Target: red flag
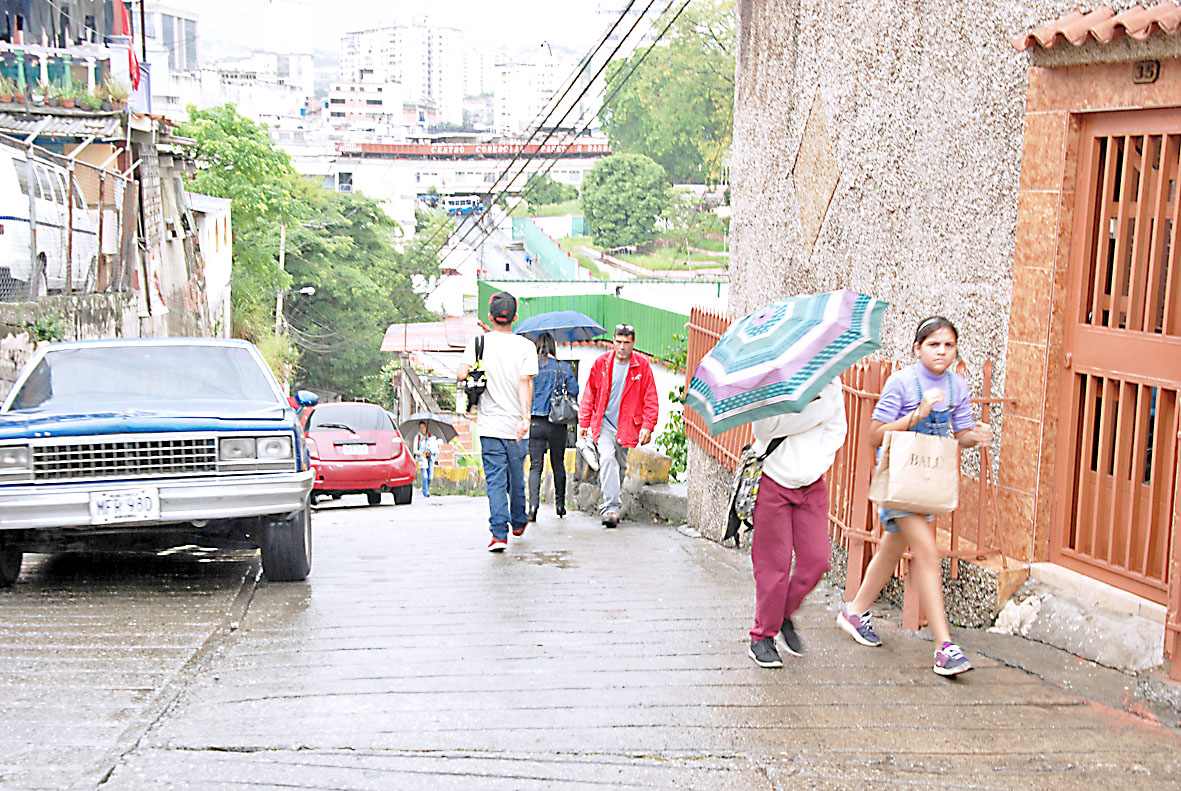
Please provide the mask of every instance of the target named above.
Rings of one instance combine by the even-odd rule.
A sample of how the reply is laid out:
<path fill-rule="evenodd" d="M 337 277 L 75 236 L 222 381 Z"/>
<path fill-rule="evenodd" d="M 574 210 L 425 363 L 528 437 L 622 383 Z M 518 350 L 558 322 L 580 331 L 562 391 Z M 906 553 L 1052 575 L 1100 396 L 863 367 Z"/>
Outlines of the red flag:
<path fill-rule="evenodd" d="M 115 18 L 113 22 L 114 34 L 127 36 L 132 39 L 128 49 L 129 57 L 129 72 L 133 89 L 138 89 L 140 80 L 140 72 L 138 60 L 135 53 L 133 30 L 130 15 L 125 4 L 122 0 L 116 0 L 115 5 L 116 9 Z"/>

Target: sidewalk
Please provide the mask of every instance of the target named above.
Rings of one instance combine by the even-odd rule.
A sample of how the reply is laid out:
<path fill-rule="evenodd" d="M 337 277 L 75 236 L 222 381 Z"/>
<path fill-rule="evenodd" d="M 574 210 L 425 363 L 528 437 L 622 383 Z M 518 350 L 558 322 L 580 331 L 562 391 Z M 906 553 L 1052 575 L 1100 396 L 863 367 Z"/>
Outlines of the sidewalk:
<path fill-rule="evenodd" d="M 909 788 L 1134 789 L 1174 787 L 1181 768 L 1181 741 L 1175 732 L 1120 711 L 1073 686 L 1087 675 L 1058 652 L 1031 657 L 1032 674 L 1010 659 L 1019 639 L 969 631 L 959 636 L 978 669 L 953 681 L 931 672 L 931 643 L 897 630 L 885 611 L 882 649 L 859 648 L 832 622 L 838 591 L 823 586 L 795 618 L 809 652 L 776 671 L 757 668 L 745 654 L 754 599 L 748 557 L 677 528 L 627 522 L 608 532 L 590 515 L 574 512 L 558 521 L 549 510 L 501 555 L 487 554 L 486 500 L 448 495 L 397 508 L 320 507 L 316 513 L 316 568 L 307 584 L 263 585 L 221 655 L 196 675 L 180 702 L 108 779 L 105 791 L 159 787 L 144 781 L 157 777 L 181 787 L 231 788 L 248 778 L 261 787 L 540 789 L 544 788 L 855 789 L 897 785 Z"/>

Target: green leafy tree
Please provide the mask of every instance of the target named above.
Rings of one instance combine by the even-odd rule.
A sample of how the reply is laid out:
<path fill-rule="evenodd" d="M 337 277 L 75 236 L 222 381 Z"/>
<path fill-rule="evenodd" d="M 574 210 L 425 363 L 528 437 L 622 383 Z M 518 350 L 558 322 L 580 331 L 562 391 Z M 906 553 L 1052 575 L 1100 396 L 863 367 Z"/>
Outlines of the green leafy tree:
<path fill-rule="evenodd" d="M 191 190 L 231 199 L 234 232 L 233 245 L 233 307 L 236 334 L 256 341 L 272 324 L 276 289 L 288 287 L 291 281 L 278 267 L 281 224 L 298 222 L 307 211 L 293 195 L 294 186 L 301 181 L 291 166 L 288 155 L 276 147 L 264 127 L 240 115 L 232 103 L 207 109 L 189 108 L 190 120 L 179 128 L 179 134 L 196 140 L 195 153 L 199 169 L 190 182 Z"/>
<path fill-rule="evenodd" d="M 664 212 L 670 201 L 671 192 L 664 169 L 647 157 L 637 154 L 615 154 L 601 160 L 587 173 L 582 190 L 582 206 L 585 219 L 592 230 L 596 244 L 609 248 L 640 244 L 653 238 L 657 218 Z"/>
<path fill-rule="evenodd" d="M 577 189 L 571 185 L 555 181 L 547 174 L 534 173 L 527 181 L 522 196 L 532 205 L 550 205 L 564 202 L 575 198 L 579 195 Z"/>
<path fill-rule="evenodd" d="M 691 244 L 700 238 L 712 225 L 713 215 L 706 210 L 704 203 L 687 194 L 675 194 L 671 199 L 662 216 L 667 227 L 665 236 L 676 240 L 681 250 L 685 253 L 687 266 L 692 270 L 692 257 Z"/>
<path fill-rule="evenodd" d="M 381 208 L 377 202 L 360 193 L 338 193 L 306 181 L 301 181 L 294 191 L 312 219 L 295 227 L 288 239 L 287 268 L 296 287 L 314 287 L 314 295 L 292 294 L 285 304 L 286 324 L 301 354 L 298 380 L 312 388 L 327 387 L 349 397 L 361 396 L 374 386 L 366 379 L 381 370 L 386 361 L 380 350 L 381 339 L 391 323 L 431 319 L 420 294 L 415 291 L 415 275 L 428 279 L 438 274 L 437 259 L 427 250 L 418 250 L 424 242 L 411 242 L 404 251 L 396 248 L 402 229 Z"/>
<path fill-rule="evenodd" d="M 607 71 L 609 101 L 603 112 L 604 127 L 616 152 L 645 154 L 660 164 L 674 183 L 720 183 L 732 141 L 735 63 L 735 5 L 733 0 L 700 0 L 687 7 L 658 45 L 637 49 L 630 58 L 612 62 Z M 655 27 L 662 30 L 666 22 L 662 18 Z M 642 57 L 643 62 L 632 72 Z"/>

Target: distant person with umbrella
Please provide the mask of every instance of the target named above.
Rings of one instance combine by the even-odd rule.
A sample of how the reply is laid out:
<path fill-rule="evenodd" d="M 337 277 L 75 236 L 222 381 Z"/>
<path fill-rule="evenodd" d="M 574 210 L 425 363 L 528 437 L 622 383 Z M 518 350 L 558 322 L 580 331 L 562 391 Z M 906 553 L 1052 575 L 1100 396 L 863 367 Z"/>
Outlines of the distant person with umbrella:
<path fill-rule="evenodd" d="M 852 291 L 840 291 L 817 295 L 804 295 L 780 300 L 734 323 L 698 366 L 688 386 L 686 400 L 704 419 L 712 434 L 752 422 L 752 453 L 763 461 L 751 519 L 754 526 L 751 551 L 755 591 L 755 626 L 750 630 L 748 654 L 761 668 L 783 667 L 775 638 L 794 656 L 805 652 L 792 617 L 829 567 L 828 498 L 824 477 L 846 437 L 847 427 L 840 375 L 849 365 L 880 346 L 880 322 L 887 303 Z"/>
<path fill-rule="evenodd" d="M 558 518 L 566 515 L 565 501 L 566 482 L 565 453 L 567 442 L 567 424 L 550 422 L 551 408 L 556 391 L 564 392 L 577 399 L 579 390 L 577 380 L 569 363 L 557 359 L 555 338 L 551 332 L 541 332 L 535 342 L 538 360 L 538 373 L 534 381 L 529 447 L 530 459 L 529 486 L 529 521 L 535 522 L 539 511 L 541 478 L 547 449 L 550 457 L 554 483 L 554 507 Z"/>
<path fill-rule="evenodd" d="M 422 475 L 421 486 L 423 497 L 430 497 L 429 487 L 433 477 L 433 471 L 441 444 L 439 438 L 429 433 L 427 421 L 419 421 L 418 430 L 414 437 L 413 452 Z"/>
<path fill-rule="evenodd" d="M 600 482 L 603 500 L 600 510 L 603 525 L 608 528 L 617 527 L 622 503 L 622 479 L 626 472 L 627 455 L 630 448 L 645 445 L 651 440 L 659 415 L 659 400 L 651 365 L 643 355 L 634 352 L 635 330 L 630 324 L 618 324 L 614 330 L 613 351 L 598 357 L 592 365 L 579 412 L 579 438 L 590 436 L 597 444 Z"/>

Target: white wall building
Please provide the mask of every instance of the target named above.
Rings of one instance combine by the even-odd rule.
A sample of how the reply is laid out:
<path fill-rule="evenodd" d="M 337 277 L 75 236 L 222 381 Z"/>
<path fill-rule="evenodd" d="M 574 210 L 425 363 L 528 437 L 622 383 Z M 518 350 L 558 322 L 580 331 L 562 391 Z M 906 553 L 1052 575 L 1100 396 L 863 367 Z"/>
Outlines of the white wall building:
<path fill-rule="evenodd" d="M 503 134 L 518 134 L 530 132 L 534 126 L 570 128 L 581 127 L 597 113 L 597 105 L 584 112 L 575 102 L 582 88 L 576 85 L 567 92 L 567 85 L 576 65 L 574 61 L 550 55 L 547 48 L 530 59 L 506 59 L 498 61 L 494 66 L 495 78 L 493 90 L 495 106 L 495 127 Z"/>
<path fill-rule="evenodd" d="M 340 73 L 343 81 L 396 82 L 402 84 L 411 102 L 430 103 L 437 109 L 440 123 L 461 124 L 463 119 L 464 73 L 465 62 L 461 32 L 456 29 L 413 23 L 351 32 L 342 37 Z"/>
<path fill-rule="evenodd" d="M 199 16 L 194 12 L 172 7 L 158 3 L 146 3 L 144 7 L 145 30 L 148 38 L 162 45 L 167 51 L 169 69 L 174 72 L 192 72 L 198 68 L 198 24 Z M 139 28 L 139 19 L 133 19 L 133 28 Z M 152 61 L 154 65 L 159 61 Z"/>
<path fill-rule="evenodd" d="M 337 154 L 329 156 L 309 150 L 293 155 L 293 165 L 300 174 L 319 180 L 331 188 L 361 192 L 381 202 L 389 215 L 408 229 L 414 228 L 414 211 L 419 195 L 427 193 L 432 186 L 440 195 L 483 195 L 494 188 L 498 193 L 506 187 L 507 178 L 498 185 L 497 181 L 521 146 L 516 142 L 396 144 L 357 142 L 339 144 Z M 593 165 L 611 152 L 606 139 L 582 139 L 573 145 L 547 173 L 553 180 L 579 186 Z M 530 146 L 526 152 L 536 155 L 528 159 L 518 159 L 512 166 L 513 181 L 508 187 L 510 194 L 520 192 L 530 175 L 551 166 L 553 159 L 546 156 L 561 154 L 569 141 L 552 141 L 543 147 Z"/>

